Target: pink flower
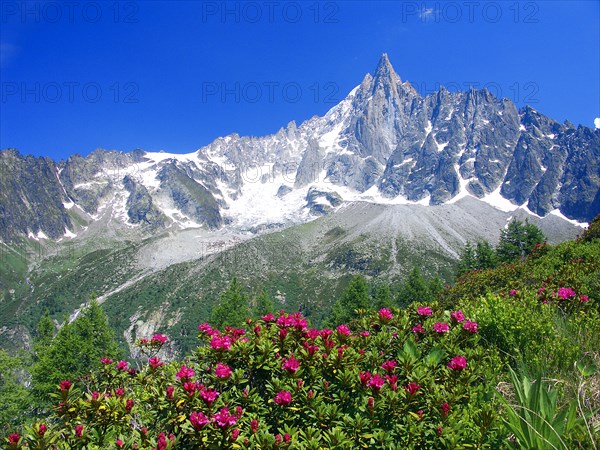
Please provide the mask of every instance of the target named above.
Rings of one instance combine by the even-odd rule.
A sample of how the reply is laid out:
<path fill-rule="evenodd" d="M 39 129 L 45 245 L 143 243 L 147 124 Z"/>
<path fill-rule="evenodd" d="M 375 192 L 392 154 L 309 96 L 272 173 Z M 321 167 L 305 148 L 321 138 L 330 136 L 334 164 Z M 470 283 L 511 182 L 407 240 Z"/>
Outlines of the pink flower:
<path fill-rule="evenodd" d="M 124 388 L 116 388 L 115 391 L 115 395 L 118 399 L 119 398 L 123 397 L 125 392 Z"/>
<path fill-rule="evenodd" d="M 117 370 L 126 371 L 127 371 L 128 365 L 128 364 L 126 361 L 122 360 L 117 363 L 116 368 Z"/>
<path fill-rule="evenodd" d="M 43 423 L 42 422 L 39 426 L 38 431 L 39 436 L 42 438 L 43 438 L 47 430 L 47 426 Z"/>
<path fill-rule="evenodd" d="M 212 335 L 213 331 L 213 328 L 207 323 L 203 323 L 199 325 L 198 328 L 200 332 L 205 334 L 206 335 Z"/>
<path fill-rule="evenodd" d="M 250 424 L 251 430 L 254 435 L 258 430 L 259 426 L 259 422 L 255 419 L 252 419 L 251 423 Z"/>
<path fill-rule="evenodd" d="M 229 366 L 226 365 L 221 363 L 218 363 L 214 371 L 214 373 L 217 378 L 224 379 L 229 379 L 231 376 L 232 372 Z"/>
<path fill-rule="evenodd" d="M 134 405 L 134 400 L 132 399 L 128 399 L 126 402 L 126 409 L 129 413 L 131 411 Z"/>
<path fill-rule="evenodd" d="M 307 330 L 306 330 L 304 334 L 307 339 L 314 340 L 318 337 L 320 336 L 320 334 L 319 330 L 312 328 Z"/>
<path fill-rule="evenodd" d="M 154 344 L 164 344 L 167 342 L 168 338 L 166 335 L 160 334 L 154 334 L 151 339 L 151 343 Z"/>
<path fill-rule="evenodd" d="M 167 446 L 167 442 L 166 438 L 165 433 L 161 432 L 158 436 L 157 443 L 157 450 L 166 450 Z"/>
<path fill-rule="evenodd" d="M 279 405 L 284 406 L 291 404 L 292 400 L 292 396 L 290 392 L 288 391 L 281 391 L 274 397 L 274 402 Z"/>
<path fill-rule="evenodd" d="M 183 389 L 187 392 L 189 397 L 193 396 L 196 391 L 198 387 L 198 384 L 194 382 L 185 382 L 183 385 Z"/>
<path fill-rule="evenodd" d="M 565 300 L 575 296 L 576 294 L 574 290 L 572 288 L 568 287 L 561 287 L 560 289 L 559 287 L 557 294 L 560 299 Z"/>
<path fill-rule="evenodd" d="M 288 372 L 291 373 L 295 373 L 298 369 L 300 365 L 299 361 L 296 360 L 293 355 L 288 358 L 283 360 L 282 368 Z"/>
<path fill-rule="evenodd" d="M 589 297 L 586 295 L 580 295 L 580 302 L 585 303 L 589 301 Z"/>
<path fill-rule="evenodd" d="M 386 321 L 389 320 L 393 319 L 393 315 L 389 309 L 387 308 L 383 308 L 378 311 L 379 317 L 381 319 Z"/>
<path fill-rule="evenodd" d="M 153 356 L 153 357 L 149 359 L 149 365 L 154 369 L 164 365 L 164 364 L 157 356 Z"/>
<path fill-rule="evenodd" d="M 372 375 L 369 371 L 361 372 L 363 371 L 359 372 L 359 377 L 362 385 L 366 387 L 368 384 L 368 383 L 372 376 Z"/>
<path fill-rule="evenodd" d="M 418 324 L 412 328 L 412 331 L 415 333 L 425 333 L 425 330 L 420 323 Z"/>
<path fill-rule="evenodd" d="M 326 328 L 322 330 L 321 329 L 320 334 L 321 338 L 324 340 L 334 332 L 330 329 Z"/>
<path fill-rule="evenodd" d="M 15 445 L 13 444 L 18 444 L 18 443 L 20 440 L 20 435 L 17 433 L 13 433 L 9 435 L 9 443 Z"/>
<path fill-rule="evenodd" d="M 122 448 L 124 444 L 122 440 L 121 439 L 117 439 L 115 442 L 116 446 L 120 448 Z"/>
<path fill-rule="evenodd" d="M 206 416 L 201 412 L 192 412 L 189 419 L 191 423 L 195 430 L 200 430 L 204 428 L 210 421 L 207 416 Z"/>
<path fill-rule="evenodd" d="M 200 395 L 202 399 L 206 402 L 208 406 L 211 406 L 219 395 L 220 395 L 219 392 L 213 389 L 206 389 L 202 391 Z"/>
<path fill-rule="evenodd" d="M 228 336 L 213 336 L 210 343 L 211 348 L 215 349 L 216 350 L 223 350 L 225 351 L 230 349 L 232 342 L 231 343 L 231 338 Z"/>
<path fill-rule="evenodd" d="M 460 310 L 458 310 L 451 313 L 451 318 L 455 320 L 457 322 L 463 322 L 465 319 L 465 317 L 462 311 Z"/>
<path fill-rule="evenodd" d="M 467 366 L 467 362 L 465 357 L 456 355 L 458 356 L 453 357 L 451 361 L 448 363 L 448 367 L 453 370 L 458 371 L 460 371 L 464 370 Z"/>
<path fill-rule="evenodd" d="M 372 411 L 374 408 L 374 399 L 373 397 L 369 397 L 367 401 L 367 405 L 368 409 Z"/>
<path fill-rule="evenodd" d="M 404 386 L 405 391 L 410 395 L 415 395 L 421 387 L 421 386 L 414 382 L 409 382 L 407 386 Z"/>
<path fill-rule="evenodd" d="M 168 386 L 166 390 L 166 395 L 167 399 L 171 399 L 173 398 L 174 390 L 175 389 L 174 386 Z"/>
<path fill-rule="evenodd" d="M 110 364 L 114 361 L 113 360 L 109 358 L 105 357 L 104 356 L 101 360 L 102 364 L 106 364 L 104 365 Z"/>
<path fill-rule="evenodd" d="M 441 408 L 442 414 L 444 417 L 448 416 L 450 410 L 450 406 L 447 402 L 443 402 L 445 403 L 442 403 Z"/>
<path fill-rule="evenodd" d="M 261 316 L 261 319 L 266 322 L 273 322 L 276 320 L 273 314 L 271 313 L 266 314 L 268 315 Z"/>
<path fill-rule="evenodd" d="M 383 386 L 385 384 L 385 380 L 382 376 L 378 374 L 374 374 L 371 378 L 368 383 L 368 385 L 376 391 L 378 392 Z"/>
<path fill-rule="evenodd" d="M 360 335 L 363 337 L 367 337 L 370 336 L 370 332 L 366 330 L 361 332 L 360 331 Z"/>
<path fill-rule="evenodd" d="M 509 294 L 510 296 L 514 296 L 519 292 L 515 289 L 512 289 Z"/>
<path fill-rule="evenodd" d="M 231 440 L 233 441 L 237 440 L 241 432 L 239 428 L 237 428 L 232 431 Z"/>
<path fill-rule="evenodd" d="M 392 372 L 398 365 L 396 361 L 392 360 L 387 360 L 389 361 L 384 362 L 381 366 L 384 370 L 388 372 Z"/>
<path fill-rule="evenodd" d="M 477 322 L 473 321 L 467 320 L 463 326 L 464 329 L 473 333 L 477 333 L 478 331 L 478 326 Z"/>
<path fill-rule="evenodd" d="M 80 424 L 75 426 L 75 437 L 77 438 L 81 438 L 83 434 L 84 426 Z"/>
<path fill-rule="evenodd" d="M 62 392 L 66 392 L 70 390 L 71 386 L 71 384 L 70 380 L 64 380 L 60 382 L 59 386 Z"/>
<path fill-rule="evenodd" d="M 292 326 L 298 331 L 302 331 L 306 329 L 308 325 L 308 324 L 307 320 L 302 317 L 301 313 L 297 313 L 292 316 Z"/>
<path fill-rule="evenodd" d="M 392 391 L 396 391 L 397 390 L 397 386 L 398 376 L 396 375 L 386 375 L 386 379 L 392 390 Z"/>
<path fill-rule="evenodd" d="M 432 311 L 431 307 L 423 306 L 418 306 L 417 311 L 420 316 L 430 316 L 432 315 Z"/>
<path fill-rule="evenodd" d="M 344 336 L 348 336 L 352 333 L 346 324 L 342 324 L 337 327 L 336 330 L 340 335 Z"/>
<path fill-rule="evenodd" d="M 182 365 L 179 371 L 177 372 L 176 377 L 181 380 L 184 381 L 191 379 L 195 374 L 194 370 L 185 366 L 186 365 Z"/>
<path fill-rule="evenodd" d="M 444 333 L 449 332 L 449 326 L 447 323 L 443 322 L 438 322 L 432 326 L 437 333 Z"/>

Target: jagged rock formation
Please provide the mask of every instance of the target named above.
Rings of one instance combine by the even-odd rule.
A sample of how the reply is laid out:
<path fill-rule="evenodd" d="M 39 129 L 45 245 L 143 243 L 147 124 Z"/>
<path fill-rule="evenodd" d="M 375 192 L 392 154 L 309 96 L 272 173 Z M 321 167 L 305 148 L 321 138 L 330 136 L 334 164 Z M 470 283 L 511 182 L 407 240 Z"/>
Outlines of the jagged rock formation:
<path fill-rule="evenodd" d="M 0 200 L 1 240 L 8 241 L 24 236 L 55 239 L 73 235 L 82 224 L 73 220 L 76 213 L 90 223 L 110 214 L 113 223 L 150 230 L 196 227 L 215 229 L 225 226 L 253 229 L 279 223 L 298 223 L 331 211 L 344 201 L 362 200 L 376 203 L 440 205 L 469 195 L 492 204 L 515 209 L 520 207 L 543 217 L 553 211 L 580 222 L 590 221 L 600 210 L 600 130 L 558 123 L 527 106 L 519 111 L 509 99 L 497 99 L 486 89 L 452 93 L 442 87 L 438 92 L 424 97 L 396 73 L 384 53 L 373 76 L 367 74 L 359 86 L 323 117 L 314 117 L 297 127 L 293 121 L 273 135 L 262 137 L 240 137 L 237 133 L 219 139 L 191 154 L 147 153 L 141 150 L 125 153 L 98 149 L 86 157 L 75 155 L 61 162 L 21 155 L 13 149 L 0 152 L 1 187 Z"/>

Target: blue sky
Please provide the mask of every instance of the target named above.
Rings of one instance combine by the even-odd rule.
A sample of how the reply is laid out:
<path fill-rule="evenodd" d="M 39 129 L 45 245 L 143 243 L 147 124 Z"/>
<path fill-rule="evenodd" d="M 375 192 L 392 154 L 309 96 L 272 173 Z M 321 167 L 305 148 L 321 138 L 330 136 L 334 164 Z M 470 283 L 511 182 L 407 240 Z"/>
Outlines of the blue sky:
<path fill-rule="evenodd" d="M 398 74 L 425 95 L 444 85 L 453 90 L 484 86 L 500 97 L 510 97 L 519 107 L 528 104 L 550 117 L 594 127 L 594 117 L 600 117 L 600 1 L 492 1 L 314 2 L 130 1 L 26 2 L 1 0 L 0 5 L 0 148 L 14 147 L 25 153 L 62 159 L 75 152 L 86 154 L 98 147 L 128 151 L 138 148 L 150 151 L 191 152 L 217 138 L 233 132 L 256 136 L 273 133 L 293 119 L 299 124 L 314 115 L 322 115 L 361 81 L 366 73 L 374 71 L 381 53 L 387 52 Z"/>

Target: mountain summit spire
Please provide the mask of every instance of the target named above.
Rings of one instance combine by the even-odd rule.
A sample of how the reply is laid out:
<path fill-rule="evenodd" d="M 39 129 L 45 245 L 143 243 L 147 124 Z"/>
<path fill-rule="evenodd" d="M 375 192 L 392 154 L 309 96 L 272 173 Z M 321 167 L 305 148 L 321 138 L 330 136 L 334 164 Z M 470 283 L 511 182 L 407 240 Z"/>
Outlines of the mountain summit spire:
<path fill-rule="evenodd" d="M 389 60 L 387 53 L 383 53 L 380 58 L 377 68 L 375 72 L 374 78 L 376 82 L 380 80 L 385 81 L 399 82 L 402 80 L 400 78 L 394 70 Z"/>

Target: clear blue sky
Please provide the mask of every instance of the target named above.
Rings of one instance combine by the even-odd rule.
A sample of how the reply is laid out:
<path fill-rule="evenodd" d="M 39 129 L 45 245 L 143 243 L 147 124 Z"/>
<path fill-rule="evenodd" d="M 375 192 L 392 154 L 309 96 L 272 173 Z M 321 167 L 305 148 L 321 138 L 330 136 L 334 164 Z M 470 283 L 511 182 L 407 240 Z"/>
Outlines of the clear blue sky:
<path fill-rule="evenodd" d="M 294 119 L 298 124 L 314 115 L 322 115 L 361 81 L 365 73 L 374 71 L 380 55 L 385 51 L 402 79 L 411 81 L 421 93 L 433 92 L 441 83 L 455 90 L 472 84 L 513 100 L 519 107 L 527 103 L 550 117 L 592 127 L 595 116 L 600 118 L 600 1 L 491 1 L 315 2 L 130 1 L 26 2 L 2 0 L 0 14 L 1 77 L 0 148 L 14 147 L 25 153 L 63 158 L 75 152 L 86 154 L 98 147 L 128 151 L 138 147 L 149 151 L 190 152 L 229 132 L 257 136 L 274 132 Z"/>

